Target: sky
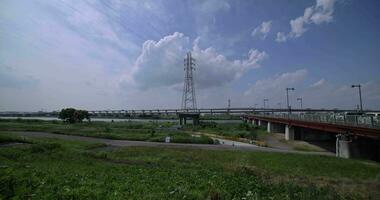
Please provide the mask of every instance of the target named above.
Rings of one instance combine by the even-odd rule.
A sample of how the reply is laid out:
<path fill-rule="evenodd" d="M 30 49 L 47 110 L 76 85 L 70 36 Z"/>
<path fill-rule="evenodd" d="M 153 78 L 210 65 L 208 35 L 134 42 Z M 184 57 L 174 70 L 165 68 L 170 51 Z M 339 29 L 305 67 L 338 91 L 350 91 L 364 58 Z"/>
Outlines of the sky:
<path fill-rule="evenodd" d="M 298 98 L 302 98 L 304 108 L 328 108 L 355 109 L 359 103 L 358 88 L 351 88 L 352 83 L 362 85 L 363 109 L 380 109 L 380 66 L 378 61 L 380 49 L 380 1 L 374 0 L 234 0 L 70 0 L 0 0 L 0 111 L 49 111 L 72 107 L 89 110 L 179 108 L 181 103 L 184 75 L 183 59 L 190 50 L 196 61 L 194 77 L 198 108 L 226 107 L 229 98 L 233 107 L 263 107 L 263 99 L 268 99 L 269 107 L 277 108 L 286 106 L 286 87 L 295 87 L 294 91 L 289 92 L 290 105 L 294 108 L 300 108 Z"/>

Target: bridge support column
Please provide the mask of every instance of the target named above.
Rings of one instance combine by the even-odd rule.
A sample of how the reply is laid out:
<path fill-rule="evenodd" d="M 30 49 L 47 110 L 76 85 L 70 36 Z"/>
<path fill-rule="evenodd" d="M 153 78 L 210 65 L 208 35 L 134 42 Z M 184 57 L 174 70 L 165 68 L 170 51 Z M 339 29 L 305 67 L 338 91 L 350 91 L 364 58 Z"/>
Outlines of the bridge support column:
<path fill-rule="evenodd" d="M 285 140 L 289 141 L 290 140 L 294 140 L 294 127 L 290 126 L 291 125 L 286 125 L 285 128 Z"/>
<path fill-rule="evenodd" d="M 352 140 L 351 140 L 350 136 L 349 136 L 345 134 L 338 134 L 340 135 L 336 135 L 336 156 L 338 157 L 347 158 L 351 158 L 351 153 L 350 148 Z"/>
<path fill-rule="evenodd" d="M 273 131 L 273 123 L 272 123 L 268 121 L 267 124 L 267 132 L 270 133 Z"/>
<path fill-rule="evenodd" d="M 258 126 L 261 126 L 261 120 L 258 120 Z"/>

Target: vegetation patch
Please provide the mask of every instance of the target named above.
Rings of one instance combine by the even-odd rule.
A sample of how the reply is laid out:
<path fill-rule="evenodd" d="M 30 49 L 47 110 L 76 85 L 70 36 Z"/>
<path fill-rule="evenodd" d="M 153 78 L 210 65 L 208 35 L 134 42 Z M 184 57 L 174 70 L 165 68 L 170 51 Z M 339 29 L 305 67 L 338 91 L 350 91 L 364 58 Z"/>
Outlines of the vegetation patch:
<path fill-rule="evenodd" d="M 104 150 L 100 148 L 88 148 L 99 146 L 99 144 L 51 139 L 35 139 L 28 148 L 7 147 L 0 150 L 0 199 L 123 199 L 127 197 L 131 199 L 359 199 L 378 198 L 374 187 L 379 186 L 380 166 L 375 163 L 369 165 L 357 160 L 349 160 L 332 157 L 258 152 L 221 151 L 169 148 L 137 147 L 119 148 L 111 150 Z M 42 151 L 35 151 L 35 149 L 45 149 Z"/>
<path fill-rule="evenodd" d="M 194 137 L 189 133 L 183 130 L 169 129 L 169 128 L 177 124 L 168 122 L 161 123 L 153 122 L 148 123 L 146 122 L 94 122 L 72 123 L 67 123 L 59 121 L 54 121 L 32 120 L 33 121 L 19 119 L 15 120 L 6 120 L 0 119 L 0 131 L 24 131 L 47 132 L 59 134 L 74 135 L 95 137 L 111 139 L 120 139 L 142 141 L 147 141 L 164 142 L 167 136 L 171 136 L 171 142 L 180 143 L 189 143 L 212 144 L 216 143 L 210 138 L 206 136 L 198 138 Z"/>

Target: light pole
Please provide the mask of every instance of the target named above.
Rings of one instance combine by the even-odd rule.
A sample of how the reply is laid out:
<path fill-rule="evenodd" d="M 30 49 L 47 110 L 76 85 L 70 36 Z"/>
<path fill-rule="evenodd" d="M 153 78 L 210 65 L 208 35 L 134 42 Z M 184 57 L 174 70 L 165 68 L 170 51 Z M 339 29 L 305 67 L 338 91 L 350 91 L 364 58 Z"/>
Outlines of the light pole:
<path fill-rule="evenodd" d="M 294 88 L 286 88 L 287 103 L 287 107 L 289 111 L 289 114 L 291 112 L 291 108 L 289 104 L 289 93 L 288 95 L 289 91 L 290 90 L 294 91 L 296 89 Z"/>
<path fill-rule="evenodd" d="M 352 88 L 358 87 L 359 91 L 360 103 L 360 110 L 362 113 L 363 109 L 362 100 L 361 89 L 361 85 L 359 84 L 357 85 L 352 85 Z"/>
<path fill-rule="evenodd" d="M 302 98 L 300 97 L 296 99 L 298 100 L 297 101 L 301 102 L 300 103 L 300 107 L 302 110 L 303 105 L 302 107 Z"/>
<path fill-rule="evenodd" d="M 266 107 L 266 102 L 270 101 L 267 99 L 265 99 L 263 100 L 264 104 L 264 110 Z"/>

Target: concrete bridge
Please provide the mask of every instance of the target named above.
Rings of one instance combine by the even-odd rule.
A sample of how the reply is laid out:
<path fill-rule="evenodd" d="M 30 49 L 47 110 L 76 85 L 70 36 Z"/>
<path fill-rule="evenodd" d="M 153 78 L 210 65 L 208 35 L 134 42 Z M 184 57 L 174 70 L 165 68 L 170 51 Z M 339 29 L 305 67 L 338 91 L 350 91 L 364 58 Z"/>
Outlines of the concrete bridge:
<path fill-rule="evenodd" d="M 380 117 L 376 116 L 356 115 L 352 115 L 333 113 L 300 113 L 296 114 L 282 113 L 255 113 L 257 114 L 243 115 L 242 119 L 247 123 L 267 128 L 267 132 L 284 133 L 284 139 L 288 141 L 295 140 L 301 140 L 318 143 L 330 144 L 330 150 L 334 151 L 338 157 L 351 158 L 362 158 L 380 161 Z"/>
<path fill-rule="evenodd" d="M 94 115 L 99 114 L 132 114 L 130 115 L 137 114 L 169 114 L 188 113 L 211 114 L 229 114 L 227 113 L 236 114 L 241 114 L 259 112 L 259 113 L 268 112 L 266 113 L 288 112 L 288 109 L 264 108 L 241 107 L 239 108 L 211 108 L 189 109 L 149 109 L 143 110 L 145 109 L 133 110 L 99 110 L 89 111 L 89 113 Z M 350 110 L 328 109 L 314 109 L 308 108 L 310 109 L 292 109 L 291 112 L 309 112 L 307 113 L 314 112 L 332 112 L 336 113 L 351 112 L 357 112 L 357 110 Z M 380 112 L 380 111 L 370 110 L 369 110 L 363 112 L 367 112 Z"/>

